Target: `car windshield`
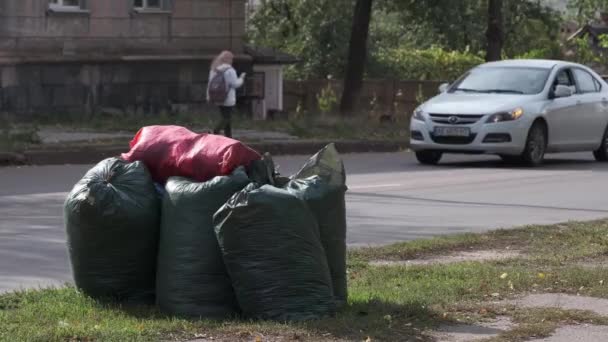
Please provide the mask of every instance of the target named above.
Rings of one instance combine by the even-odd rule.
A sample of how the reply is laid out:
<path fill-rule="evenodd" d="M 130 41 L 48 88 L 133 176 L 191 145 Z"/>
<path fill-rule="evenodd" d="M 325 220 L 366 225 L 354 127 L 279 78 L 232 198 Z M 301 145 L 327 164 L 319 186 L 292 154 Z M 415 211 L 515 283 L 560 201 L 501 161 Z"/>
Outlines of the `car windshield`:
<path fill-rule="evenodd" d="M 507 94 L 538 94 L 543 90 L 549 75 L 551 69 L 520 67 L 483 67 L 474 69 L 464 76 L 450 88 L 450 92 L 492 93 Z"/>

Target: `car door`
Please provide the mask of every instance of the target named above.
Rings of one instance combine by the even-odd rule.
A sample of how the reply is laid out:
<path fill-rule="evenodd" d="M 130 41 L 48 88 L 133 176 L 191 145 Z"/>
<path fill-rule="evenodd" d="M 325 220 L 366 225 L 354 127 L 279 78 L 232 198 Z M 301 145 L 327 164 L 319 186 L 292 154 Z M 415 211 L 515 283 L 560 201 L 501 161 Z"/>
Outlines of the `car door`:
<path fill-rule="evenodd" d="M 577 124 L 572 131 L 572 140 L 574 144 L 579 145 L 583 149 L 595 148 L 600 141 L 606 127 L 606 119 L 605 94 L 601 94 L 601 85 L 591 73 L 581 68 L 573 68 L 573 74 L 577 84 L 578 94 L 576 95 L 577 101 Z"/>
<path fill-rule="evenodd" d="M 560 151 L 572 148 L 572 134 L 571 129 L 572 125 L 576 125 L 576 112 L 577 100 L 574 95 L 567 97 L 551 99 L 545 109 L 549 132 L 549 148 Z M 557 72 L 552 82 L 552 92 L 558 84 L 569 87 L 576 93 L 576 85 L 570 68 L 563 68 Z"/>

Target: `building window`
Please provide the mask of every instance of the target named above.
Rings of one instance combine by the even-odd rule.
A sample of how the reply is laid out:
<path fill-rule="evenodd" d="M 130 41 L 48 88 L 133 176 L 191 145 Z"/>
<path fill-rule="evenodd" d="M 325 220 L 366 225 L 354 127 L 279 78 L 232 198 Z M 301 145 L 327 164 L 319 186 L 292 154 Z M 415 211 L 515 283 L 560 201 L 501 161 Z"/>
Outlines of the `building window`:
<path fill-rule="evenodd" d="M 80 0 L 50 0 L 50 8 L 53 9 L 80 9 L 81 7 Z"/>
<path fill-rule="evenodd" d="M 161 0 L 134 0 L 134 6 L 136 9 L 145 10 L 160 10 L 161 8 Z"/>

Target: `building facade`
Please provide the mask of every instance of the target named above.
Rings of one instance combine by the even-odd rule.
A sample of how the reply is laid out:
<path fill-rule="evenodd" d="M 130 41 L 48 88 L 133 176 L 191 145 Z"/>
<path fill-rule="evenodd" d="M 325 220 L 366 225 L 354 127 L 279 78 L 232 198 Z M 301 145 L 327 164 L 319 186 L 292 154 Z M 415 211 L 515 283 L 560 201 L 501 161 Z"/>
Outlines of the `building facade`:
<path fill-rule="evenodd" d="M 0 111 L 24 118 L 53 115 L 92 115 L 101 111 L 155 113 L 161 111 L 189 111 L 206 109 L 205 92 L 210 61 L 220 51 L 228 49 L 235 53 L 237 71 L 252 74 L 256 56 L 252 49 L 246 54 L 244 43 L 246 11 L 246 0 L 1 0 L 0 5 Z M 257 98 L 255 87 L 248 86 L 240 90 L 241 106 L 247 111 L 251 98 Z"/>

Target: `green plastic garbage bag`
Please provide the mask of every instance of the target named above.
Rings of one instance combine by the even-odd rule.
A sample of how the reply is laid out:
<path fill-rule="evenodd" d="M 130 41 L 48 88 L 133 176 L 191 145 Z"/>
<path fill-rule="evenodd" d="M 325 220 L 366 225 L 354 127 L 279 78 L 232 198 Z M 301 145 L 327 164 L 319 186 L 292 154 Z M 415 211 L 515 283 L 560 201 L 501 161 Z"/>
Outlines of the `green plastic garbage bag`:
<path fill-rule="evenodd" d="M 256 184 L 251 184 L 242 191 L 234 195 L 214 216 L 216 233 L 227 269 L 231 279 L 239 305 L 244 315 L 250 318 L 284 321 L 298 321 L 322 318 L 331 313 L 334 307 L 330 275 L 323 249 L 319 239 L 316 221 L 305 203 L 285 190 L 268 185 L 258 188 Z"/>
<path fill-rule="evenodd" d="M 346 181 L 346 175 L 343 162 L 333 143 L 327 145 L 308 160 L 296 174 L 291 177 L 293 179 L 302 179 L 314 176 L 319 176 L 331 186 L 341 187 L 345 187 Z"/>
<path fill-rule="evenodd" d="M 168 180 L 162 207 L 162 218 L 158 261 L 157 284 L 157 302 L 162 311 L 170 314 L 211 318 L 224 318 L 235 314 L 238 308 L 230 280 L 226 271 L 213 226 L 213 215 L 232 195 L 241 190 L 250 182 L 243 169 L 239 168 L 230 176 L 216 177 L 206 182 L 200 183 L 179 177 L 173 177 Z"/>
<path fill-rule="evenodd" d="M 346 235 L 347 228 L 345 207 L 346 179 L 344 165 L 334 145 L 330 144 L 313 156 L 291 179 L 292 179 L 285 187 L 289 192 L 304 200 L 309 206 L 316 218 L 319 226 L 321 241 L 325 251 L 332 279 L 333 292 L 338 306 L 345 304 L 347 300 Z"/>
<path fill-rule="evenodd" d="M 276 185 L 275 182 L 276 174 L 274 162 L 270 154 L 269 153 L 265 153 L 260 160 L 254 160 L 249 166 L 248 171 L 248 175 L 251 180 L 251 182 L 259 184 L 260 186 L 265 185 Z"/>
<path fill-rule="evenodd" d="M 106 299 L 139 303 L 154 303 L 155 278 L 160 212 L 160 202 L 153 182 L 148 171 L 141 162 L 128 163 L 117 158 L 111 158 L 103 161 L 90 170 L 86 174 L 75 186 L 68 196 L 64 206 L 65 223 L 67 235 L 69 254 L 76 286 L 86 294 L 98 299 Z"/>

